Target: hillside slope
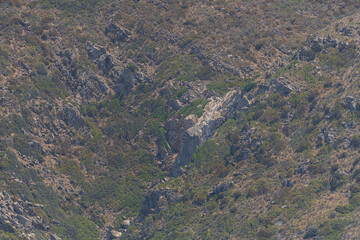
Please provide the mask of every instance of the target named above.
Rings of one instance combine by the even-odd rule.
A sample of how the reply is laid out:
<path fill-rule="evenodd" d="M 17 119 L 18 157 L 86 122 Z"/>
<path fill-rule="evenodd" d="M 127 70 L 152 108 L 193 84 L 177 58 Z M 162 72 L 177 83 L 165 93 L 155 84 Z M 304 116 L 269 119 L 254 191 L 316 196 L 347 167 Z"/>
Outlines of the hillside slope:
<path fill-rule="evenodd" d="M 0 0 L 0 234 L 1 239 L 316 239 L 356 239 L 360 237 L 359 220 L 360 193 L 359 166 L 360 130 L 357 124 L 360 116 L 359 67 L 360 4 L 356 1 L 242 1 L 226 0 L 222 1 L 68 0 Z"/>

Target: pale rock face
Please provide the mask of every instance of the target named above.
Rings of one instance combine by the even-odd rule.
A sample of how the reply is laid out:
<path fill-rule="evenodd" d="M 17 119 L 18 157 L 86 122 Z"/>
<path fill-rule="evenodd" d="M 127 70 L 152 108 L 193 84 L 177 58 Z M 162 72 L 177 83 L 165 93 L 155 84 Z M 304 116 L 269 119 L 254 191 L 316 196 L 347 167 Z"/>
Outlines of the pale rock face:
<path fill-rule="evenodd" d="M 123 226 L 127 227 L 130 226 L 131 223 L 129 219 L 127 219 L 123 221 Z"/>
<path fill-rule="evenodd" d="M 111 230 L 111 234 L 113 239 L 116 238 L 114 239 L 121 238 L 122 237 L 122 233 L 115 230 Z"/>
<path fill-rule="evenodd" d="M 180 166 L 184 166 L 190 162 L 192 156 L 200 145 L 211 138 L 215 132 L 232 114 L 236 110 L 242 111 L 247 109 L 251 103 L 240 91 L 235 90 L 228 93 L 222 98 L 220 97 L 212 98 L 212 101 L 205 106 L 203 115 L 198 119 L 193 115 L 188 116 L 185 120 L 189 120 L 195 124 L 183 132 L 180 138 L 179 150 L 179 154 L 171 174 L 177 176 L 181 173 Z"/>

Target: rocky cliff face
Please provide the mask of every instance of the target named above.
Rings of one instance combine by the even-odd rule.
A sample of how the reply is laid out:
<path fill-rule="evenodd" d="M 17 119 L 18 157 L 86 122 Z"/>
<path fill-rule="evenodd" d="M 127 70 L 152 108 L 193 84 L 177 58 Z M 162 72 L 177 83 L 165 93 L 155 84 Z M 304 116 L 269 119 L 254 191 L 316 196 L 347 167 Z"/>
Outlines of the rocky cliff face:
<path fill-rule="evenodd" d="M 235 90 L 228 93 L 222 98 L 219 97 L 211 99 L 209 103 L 204 107 L 204 112 L 200 118 L 193 115 L 188 116 L 184 121 L 190 122 L 185 128 L 183 132 L 179 131 L 177 132 L 179 140 L 179 154 L 176 158 L 176 161 L 171 172 L 175 176 L 179 176 L 181 173 L 180 167 L 189 164 L 192 156 L 200 145 L 211 138 L 215 132 L 231 115 L 234 111 L 238 110 L 243 111 L 250 107 L 250 101 L 239 90 Z"/>

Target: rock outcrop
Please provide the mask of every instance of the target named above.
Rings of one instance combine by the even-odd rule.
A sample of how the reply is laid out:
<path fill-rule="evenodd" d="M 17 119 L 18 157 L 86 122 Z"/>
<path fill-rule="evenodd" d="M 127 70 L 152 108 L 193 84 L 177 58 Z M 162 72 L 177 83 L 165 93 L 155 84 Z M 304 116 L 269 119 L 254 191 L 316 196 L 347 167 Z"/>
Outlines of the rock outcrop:
<path fill-rule="evenodd" d="M 185 120 L 178 122 L 180 125 L 180 132 L 173 134 L 173 130 L 169 132 L 169 139 L 170 145 L 175 147 L 175 151 L 178 149 L 179 154 L 170 173 L 174 176 L 177 176 L 181 174 L 181 166 L 189 164 L 192 156 L 200 145 L 211 138 L 214 133 L 232 114 L 236 110 L 240 110 L 240 111 L 248 109 L 251 103 L 241 91 L 234 90 L 230 92 L 223 98 L 218 97 L 212 99 L 212 101 L 206 105 L 202 116 L 198 119 L 194 116 L 188 116 Z M 170 130 L 178 128 L 179 126 L 170 126 Z"/>
<path fill-rule="evenodd" d="M 86 44 L 85 44 L 87 52 L 89 59 L 94 60 L 95 60 L 99 59 L 102 55 L 106 53 L 106 52 L 105 48 L 102 47 L 97 45 L 90 42 L 86 42 Z"/>
<path fill-rule="evenodd" d="M 86 70 L 85 72 L 81 74 L 78 78 L 74 79 L 75 80 L 71 82 L 71 88 L 75 94 L 79 94 L 84 100 L 93 100 L 91 99 L 97 100 L 109 94 L 109 89 L 105 82 L 100 79 L 100 77 L 90 70 Z"/>
<path fill-rule="evenodd" d="M 62 119 L 68 126 L 73 127 L 78 130 L 80 129 L 84 129 L 87 125 L 80 115 L 80 113 L 71 105 L 69 104 L 64 107 L 64 108 L 62 116 Z"/>
<path fill-rule="evenodd" d="M 290 94 L 294 89 L 294 88 L 293 84 L 289 81 L 285 81 L 287 80 L 281 78 L 277 79 L 273 79 L 270 83 L 273 91 L 278 93 L 281 95 L 286 96 Z"/>
<path fill-rule="evenodd" d="M 125 95 L 127 95 L 137 84 L 149 81 L 149 78 L 148 78 L 142 73 L 138 71 L 130 69 L 131 68 L 126 68 L 123 70 L 119 67 L 115 67 L 111 74 L 110 74 L 114 84 L 112 87 L 116 94 Z"/>
<path fill-rule="evenodd" d="M 313 39 L 307 42 L 307 45 L 302 47 L 301 49 L 294 54 L 292 59 L 295 60 L 307 61 L 311 61 L 315 59 L 315 54 L 321 52 L 326 52 L 329 47 L 337 49 L 341 52 L 353 47 L 352 45 L 348 43 L 334 38 L 330 36 L 326 37 L 328 38 L 318 37 Z"/>
<path fill-rule="evenodd" d="M 114 43 L 117 42 L 123 42 L 130 36 L 130 32 L 124 29 L 123 29 L 112 23 L 108 25 L 105 31 L 105 35 L 111 39 Z"/>
<path fill-rule="evenodd" d="M 212 191 L 209 193 L 208 193 L 207 197 L 208 199 L 222 192 L 224 192 L 228 190 L 233 187 L 233 182 L 222 182 L 224 183 L 220 183 L 214 186 L 213 187 Z"/>
<path fill-rule="evenodd" d="M 13 233 L 17 230 L 21 230 L 22 232 L 26 232 L 30 234 L 29 236 L 37 230 L 49 230 L 49 226 L 46 226 L 42 218 L 36 214 L 33 207 L 42 207 L 42 205 L 30 203 L 31 202 L 20 200 L 15 201 L 3 190 L 0 194 L 0 229 L 6 232 Z"/>
<path fill-rule="evenodd" d="M 169 189 L 162 189 L 160 190 L 155 190 L 148 193 L 145 197 L 141 207 L 140 212 L 138 216 L 138 221 L 143 221 L 147 215 L 157 213 L 161 211 L 166 209 L 167 204 L 170 203 L 179 202 L 183 196 L 177 193 L 176 193 Z"/>

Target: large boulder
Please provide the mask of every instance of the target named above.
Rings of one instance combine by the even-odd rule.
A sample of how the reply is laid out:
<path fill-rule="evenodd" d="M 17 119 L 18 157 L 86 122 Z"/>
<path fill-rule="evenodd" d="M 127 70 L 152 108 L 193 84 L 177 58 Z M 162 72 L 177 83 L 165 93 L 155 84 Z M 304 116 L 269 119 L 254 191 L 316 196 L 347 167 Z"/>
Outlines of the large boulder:
<path fill-rule="evenodd" d="M 94 60 L 99 59 L 102 55 L 106 53 L 106 49 L 98 45 L 92 43 L 88 41 L 87 43 L 86 41 L 86 48 L 89 59 Z"/>
<path fill-rule="evenodd" d="M 102 70 L 104 74 L 107 74 L 115 65 L 113 57 L 110 55 L 105 54 L 100 57 L 99 58 L 97 62 L 98 68 Z"/>
<path fill-rule="evenodd" d="M 87 125 L 80 115 L 80 114 L 77 109 L 72 106 L 72 105 L 69 104 L 65 106 L 63 110 L 62 119 L 68 126 L 73 127 L 78 130 L 81 129 L 85 128 Z"/>
<path fill-rule="evenodd" d="M 289 81 L 287 81 L 281 78 L 282 79 L 278 78 L 280 79 L 273 79 L 270 84 L 272 85 L 272 88 L 273 90 L 281 95 L 286 96 L 290 94 L 294 89 L 294 88 L 291 82 Z"/>

